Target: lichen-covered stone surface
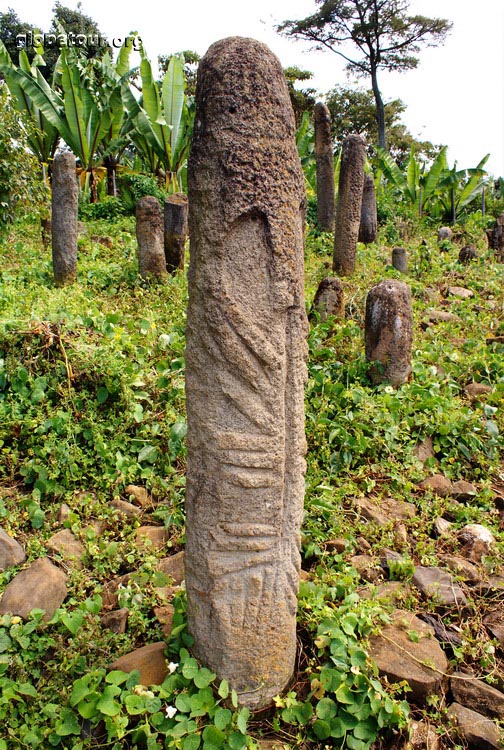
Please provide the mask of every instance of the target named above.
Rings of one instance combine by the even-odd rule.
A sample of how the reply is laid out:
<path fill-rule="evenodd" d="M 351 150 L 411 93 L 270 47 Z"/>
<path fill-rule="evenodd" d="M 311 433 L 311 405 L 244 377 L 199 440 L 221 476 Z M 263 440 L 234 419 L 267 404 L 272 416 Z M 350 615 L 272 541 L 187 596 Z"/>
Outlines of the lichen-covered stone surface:
<path fill-rule="evenodd" d="M 358 239 L 361 220 L 361 211 L 364 181 L 364 167 L 366 156 L 364 139 L 357 135 L 350 135 L 343 141 L 338 188 L 338 197 L 335 224 L 335 231 L 333 261 L 333 270 L 341 276 L 352 275 L 355 269 L 356 246 Z"/>
<path fill-rule="evenodd" d="M 304 386 L 307 326 L 303 286 L 303 232 L 305 201 L 303 178 L 295 143 L 295 122 L 281 65 L 267 47 L 254 40 L 236 37 L 215 42 L 201 61 L 198 74 L 195 125 L 188 173 L 191 245 L 186 363 L 188 431 L 186 580 L 189 625 L 197 657 L 237 690 L 241 705 L 262 706 L 286 686 L 293 673 L 296 649 L 296 599 L 300 564 L 299 531 L 303 510 L 305 454 L 303 390 Z"/>
<path fill-rule="evenodd" d="M 412 318 L 411 293 L 409 286 L 403 282 L 388 279 L 379 283 L 369 291 L 366 302 L 365 342 L 366 360 L 372 363 L 369 374 L 374 383 L 388 382 L 397 387 L 409 379 L 411 372 Z"/>
<path fill-rule="evenodd" d="M 158 281 L 166 277 L 166 264 L 164 250 L 164 226 L 163 213 L 158 200 L 153 196 L 143 196 L 136 205 L 136 230 L 138 267 L 140 276 L 146 281 Z"/>
<path fill-rule="evenodd" d="M 314 123 L 316 170 L 317 200 L 317 224 L 322 231 L 334 231 L 335 209 L 334 168 L 334 157 L 329 109 L 324 103 L 318 102 L 314 108 Z"/>
<path fill-rule="evenodd" d="M 73 153 L 60 151 L 54 157 L 51 183 L 52 193 L 52 206 L 51 225 L 53 269 L 55 284 L 61 286 L 75 282 L 77 275 L 78 200 L 78 188 L 76 174 L 76 160 Z"/>

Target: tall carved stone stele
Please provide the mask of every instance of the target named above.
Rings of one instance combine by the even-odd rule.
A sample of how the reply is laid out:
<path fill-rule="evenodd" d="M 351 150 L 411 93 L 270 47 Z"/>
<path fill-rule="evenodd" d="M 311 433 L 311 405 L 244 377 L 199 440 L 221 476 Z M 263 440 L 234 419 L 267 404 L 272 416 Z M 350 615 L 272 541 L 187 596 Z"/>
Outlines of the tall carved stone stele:
<path fill-rule="evenodd" d="M 352 275 L 355 269 L 356 243 L 358 239 L 361 217 L 361 211 L 364 180 L 364 167 L 366 156 L 364 139 L 357 135 L 350 135 L 343 141 L 338 188 L 338 198 L 336 214 L 333 260 L 333 270 L 341 276 Z"/>
<path fill-rule="evenodd" d="M 365 323 L 365 349 L 367 361 L 372 363 L 369 373 L 372 381 L 376 384 L 387 382 L 396 387 L 407 381 L 411 374 L 412 318 L 411 290 L 406 283 L 396 280 L 385 280 L 372 287 L 367 296 Z"/>
<path fill-rule="evenodd" d="M 74 154 L 68 151 L 59 151 L 55 156 L 53 162 L 52 183 L 52 208 L 51 221 L 52 255 L 54 279 L 57 286 L 61 286 L 73 283 L 77 278 L 78 188 L 76 174 L 76 160 Z"/>
<path fill-rule="evenodd" d="M 315 143 L 317 199 L 317 224 L 322 231 L 334 231 L 335 211 L 334 164 L 334 158 L 329 108 L 323 103 L 318 101 L 314 109 L 314 121 Z"/>
<path fill-rule="evenodd" d="M 136 205 L 136 231 L 138 267 L 140 276 L 146 281 L 161 281 L 167 276 L 164 249 L 164 226 L 162 209 L 157 198 L 153 196 L 143 196 Z"/>
<path fill-rule="evenodd" d="M 167 272 L 171 273 L 184 268 L 184 263 L 185 245 L 188 234 L 188 201 L 187 196 L 182 193 L 174 193 L 165 200 L 164 215 L 164 246 Z"/>
<path fill-rule="evenodd" d="M 236 690 L 242 705 L 261 708 L 286 687 L 293 673 L 296 649 L 296 601 L 300 563 L 299 533 L 303 510 L 305 454 L 303 391 L 305 376 L 307 322 L 304 304 L 303 273 L 304 182 L 295 143 L 295 122 L 281 65 L 265 45 L 252 39 L 232 37 L 213 44 L 200 63 L 197 84 L 195 125 L 188 169 L 190 253 L 186 364 L 186 389 L 188 428 L 186 581 L 189 629 L 195 640 L 194 654 Z"/>
<path fill-rule="evenodd" d="M 377 211 L 376 194 L 374 180 L 372 174 L 365 174 L 364 177 L 360 224 L 358 237 L 358 241 L 367 244 L 375 242 L 377 233 Z"/>

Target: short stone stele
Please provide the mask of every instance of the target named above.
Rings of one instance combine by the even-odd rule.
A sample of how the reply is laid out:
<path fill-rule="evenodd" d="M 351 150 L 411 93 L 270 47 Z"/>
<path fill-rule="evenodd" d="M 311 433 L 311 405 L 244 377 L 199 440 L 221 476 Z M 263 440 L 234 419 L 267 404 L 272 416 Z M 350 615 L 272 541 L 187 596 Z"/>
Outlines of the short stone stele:
<path fill-rule="evenodd" d="M 364 181 L 362 199 L 361 214 L 358 241 L 367 244 L 375 242 L 377 233 L 377 213 L 376 194 L 374 180 L 372 174 L 364 174 Z"/>
<path fill-rule="evenodd" d="M 372 363 L 369 374 L 375 384 L 387 382 L 396 387 L 407 381 L 411 373 L 412 319 L 411 293 L 408 285 L 403 282 L 395 280 L 385 280 L 376 285 L 369 291 L 366 302 L 365 335 L 365 348 L 367 361 Z"/>
<path fill-rule="evenodd" d="M 164 248 L 164 226 L 162 210 L 158 200 L 153 196 L 143 196 L 136 205 L 136 226 L 138 269 L 141 277 L 146 281 L 160 281 L 167 275 Z"/>
<path fill-rule="evenodd" d="M 188 426 L 186 586 L 188 602 L 188 621 L 196 656 L 236 690 L 240 704 L 261 708 L 286 687 L 293 673 L 296 650 L 296 600 L 300 567 L 299 531 L 303 510 L 305 451 L 303 395 L 307 328 L 303 287 L 303 233 L 305 202 L 303 177 L 295 143 L 295 122 L 281 65 L 267 47 L 255 40 L 236 37 L 215 42 L 199 64 L 196 98 L 196 120 L 188 168 L 191 249 L 186 361 L 186 387 Z"/>

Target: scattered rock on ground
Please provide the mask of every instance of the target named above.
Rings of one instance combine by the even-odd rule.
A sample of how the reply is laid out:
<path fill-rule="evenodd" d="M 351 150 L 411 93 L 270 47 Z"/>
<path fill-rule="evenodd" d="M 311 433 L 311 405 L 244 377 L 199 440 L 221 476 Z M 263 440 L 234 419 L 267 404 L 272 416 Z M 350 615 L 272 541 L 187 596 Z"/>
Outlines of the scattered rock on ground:
<path fill-rule="evenodd" d="M 137 669 L 140 673 L 140 683 L 147 687 L 151 685 L 161 685 L 168 673 L 164 652 L 166 648 L 166 644 L 163 640 L 155 643 L 144 646 L 122 656 L 112 663 L 109 668 L 111 670 L 119 670 L 128 673 Z"/>
<path fill-rule="evenodd" d="M 465 392 L 468 396 L 472 398 L 476 398 L 479 396 L 485 395 L 489 393 L 493 390 L 491 386 L 484 383 L 474 382 L 465 387 Z"/>
<path fill-rule="evenodd" d="M 476 566 L 465 558 L 457 556 L 447 555 L 443 555 L 440 559 L 449 570 L 458 576 L 471 583 L 474 583 L 479 581 L 481 577 Z"/>
<path fill-rule="evenodd" d="M 326 542 L 324 546 L 327 551 L 336 554 L 340 554 L 346 551 L 347 541 L 341 537 L 336 539 L 331 539 Z"/>
<path fill-rule="evenodd" d="M 463 546 L 460 553 L 465 557 L 475 562 L 481 562 L 483 556 L 488 554 L 495 543 L 495 539 L 491 531 L 486 527 L 480 524 L 468 524 L 458 531 L 457 537 L 459 541 Z"/>
<path fill-rule="evenodd" d="M 499 608 L 492 610 L 485 615 L 483 619 L 483 623 L 493 638 L 498 640 L 501 648 L 504 648 L 504 611 L 500 606 Z"/>
<path fill-rule="evenodd" d="M 410 725 L 410 737 L 403 750 L 439 750 L 440 746 L 440 738 L 435 729 L 431 724 L 425 721 L 412 721 Z"/>
<path fill-rule="evenodd" d="M 460 606 L 464 606 L 468 603 L 463 591 L 453 579 L 450 574 L 435 567 L 429 567 L 417 566 L 412 578 L 412 583 L 429 599 L 434 599 L 439 605 L 448 607 L 453 605 Z"/>
<path fill-rule="evenodd" d="M 446 311 L 436 310 L 429 310 L 429 320 L 431 323 L 448 322 L 461 322 L 461 318 L 457 315 Z"/>
<path fill-rule="evenodd" d="M 167 532 L 164 527 L 156 526 L 141 526 L 136 531 L 136 546 L 140 549 L 147 549 L 159 551 L 165 547 L 167 540 Z"/>
<path fill-rule="evenodd" d="M 45 610 L 44 621 L 50 620 L 56 610 L 60 607 L 67 595 L 67 575 L 46 558 L 41 558 L 36 560 L 26 569 L 17 574 L 7 585 L 0 602 L 0 614 L 10 613 L 26 619 L 33 608 Z"/>
<path fill-rule="evenodd" d="M 441 497 L 447 497 L 451 493 L 452 483 L 449 479 L 440 474 L 435 474 L 422 481 L 419 486 L 423 489 L 428 489 Z"/>
<path fill-rule="evenodd" d="M 125 495 L 133 502 L 139 506 L 143 508 L 152 504 L 151 499 L 146 488 L 144 487 L 133 485 L 128 485 L 125 490 Z"/>
<path fill-rule="evenodd" d="M 499 731 L 495 723 L 491 720 L 476 712 L 457 703 L 453 703 L 449 708 L 447 713 L 449 718 L 454 722 L 462 739 L 466 742 L 469 748 L 474 748 L 474 750 L 498 750 L 501 746 L 499 739 Z"/>
<path fill-rule="evenodd" d="M 129 613 L 128 608 L 122 608 L 104 613 L 100 618 L 103 625 L 112 631 L 118 634 L 123 634 L 126 630 Z"/>
<path fill-rule="evenodd" d="M 73 535 L 71 531 L 67 529 L 63 529 L 50 537 L 46 543 L 47 549 L 53 553 L 59 554 L 64 561 L 72 567 L 78 568 L 82 568 L 82 561 L 85 551 L 83 544 Z"/>
<path fill-rule="evenodd" d="M 102 596 L 102 605 L 103 609 L 110 610 L 118 608 L 120 590 L 126 586 L 132 574 L 128 573 L 121 576 L 119 576 L 108 581 L 103 585 Z"/>
<path fill-rule="evenodd" d="M 364 518 L 369 521 L 375 522 L 378 526 L 384 526 L 397 519 L 404 520 L 414 517 L 417 513 L 416 506 L 412 503 L 395 500 L 391 498 L 382 498 L 375 501 L 368 498 L 355 498 L 353 502 L 353 506 L 360 514 Z"/>
<path fill-rule="evenodd" d="M 474 292 L 471 290 L 463 287 L 455 286 L 450 286 L 447 291 L 449 295 L 454 296 L 461 299 L 468 299 L 474 297 Z"/>
<path fill-rule="evenodd" d="M 0 572 L 5 570 L 10 567 L 23 563 L 27 557 L 22 546 L 6 532 L 2 529 L 0 529 Z"/>
<path fill-rule="evenodd" d="M 420 442 L 415 446 L 414 451 L 415 456 L 421 463 L 425 464 L 427 460 L 434 457 L 433 441 L 431 436 L 427 436 Z"/>
<path fill-rule="evenodd" d="M 459 480 L 453 483 L 449 494 L 457 500 L 461 502 L 467 502 L 471 500 L 476 496 L 477 492 L 477 488 L 471 483 L 464 480 Z"/>
<path fill-rule="evenodd" d="M 353 567 L 365 581 L 374 582 L 380 575 L 380 571 L 377 569 L 375 560 L 372 556 L 365 554 L 361 554 L 350 557 L 350 562 Z"/>
<path fill-rule="evenodd" d="M 176 585 L 180 585 L 185 578 L 184 557 L 184 550 L 162 559 L 158 562 L 158 570 L 171 577 Z"/>
<path fill-rule="evenodd" d="M 481 680 L 464 673 L 458 672 L 454 672 L 450 679 L 450 683 L 451 691 L 456 702 L 461 704 L 467 708 L 478 711 L 488 717 L 504 720 L 504 693 L 489 685 Z"/>
<path fill-rule="evenodd" d="M 162 627 L 164 636 L 168 639 L 171 634 L 173 623 L 174 611 L 174 607 L 169 604 L 157 607 L 154 607 L 154 613 L 158 621 Z"/>
<path fill-rule="evenodd" d="M 435 538 L 446 536 L 449 534 L 453 524 L 447 520 L 441 517 L 437 517 L 434 521 L 433 528 L 433 534 Z"/>
<path fill-rule="evenodd" d="M 129 518 L 132 518 L 140 516 L 142 512 L 141 508 L 126 501 L 119 499 L 115 499 L 110 503 L 111 507 L 117 510 L 120 514 L 124 515 Z"/>
<path fill-rule="evenodd" d="M 407 699 L 418 705 L 424 705 L 429 695 L 442 693 L 447 681 L 446 674 L 448 666 L 447 659 L 434 636 L 432 627 L 423 622 L 411 612 L 398 610 L 392 616 L 392 622 L 384 627 L 379 635 L 373 636 L 370 641 L 370 655 L 375 661 L 381 674 L 387 676 L 390 682 L 398 682 L 405 680 L 411 689 Z M 411 639 L 409 634 L 414 634 L 415 638 Z"/>
<path fill-rule="evenodd" d="M 66 503 L 62 503 L 59 509 L 58 516 L 58 523 L 62 525 L 70 519 L 71 513 L 71 509 Z"/>
<path fill-rule="evenodd" d="M 363 599 L 367 599 L 387 601 L 397 603 L 405 600 L 410 592 L 410 587 L 399 581 L 387 581 L 376 585 L 364 586 L 358 589 L 359 596 Z"/>

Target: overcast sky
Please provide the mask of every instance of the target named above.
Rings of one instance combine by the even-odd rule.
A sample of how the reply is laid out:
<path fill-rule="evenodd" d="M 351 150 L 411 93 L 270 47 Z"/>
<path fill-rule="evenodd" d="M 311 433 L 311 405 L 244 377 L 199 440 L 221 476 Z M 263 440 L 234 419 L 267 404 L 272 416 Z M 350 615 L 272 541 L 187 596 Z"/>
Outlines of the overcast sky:
<path fill-rule="evenodd" d="M 420 64 L 416 70 L 400 74 L 382 73 L 379 82 L 385 99 L 401 98 L 408 107 L 402 118 L 414 136 L 449 146 L 448 157 L 450 164 L 456 160 L 459 168 L 475 166 L 486 153 L 492 153 L 486 168 L 495 176 L 504 176 L 504 0 L 411 0 L 410 11 L 426 15 L 446 18 L 453 22 L 453 28 L 443 48 L 428 48 L 420 53 Z M 279 57 L 283 66 L 296 65 L 314 72 L 312 84 L 322 95 L 336 84 L 352 85 L 344 71 L 344 65 L 333 52 L 310 52 L 308 44 L 281 38 L 272 27 L 283 20 L 303 18 L 316 10 L 315 0 L 178 0 L 161 3 L 157 0 L 122 0 L 118 2 L 103 0 L 82 0 L 82 11 L 92 17 L 109 39 L 123 37 L 133 30 L 138 31 L 152 60 L 162 53 L 191 49 L 203 54 L 213 41 L 231 35 L 251 36 L 265 42 Z M 0 12 L 12 6 L 22 20 L 48 30 L 54 0 L 0 0 Z M 75 8 L 77 0 L 61 0 L 64 5 Z"/>

